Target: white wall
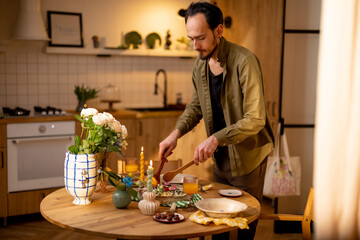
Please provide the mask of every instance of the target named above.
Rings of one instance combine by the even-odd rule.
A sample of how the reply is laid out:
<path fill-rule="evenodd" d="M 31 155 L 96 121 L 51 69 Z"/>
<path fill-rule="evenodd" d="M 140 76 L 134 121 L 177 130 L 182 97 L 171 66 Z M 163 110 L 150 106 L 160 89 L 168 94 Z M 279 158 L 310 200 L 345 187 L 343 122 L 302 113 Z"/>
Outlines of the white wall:
<path fill-rule="evenodd" d="M 113 56 L 109 58 L 102 58 L 94 56 L 85 56 L 62 54 L 47 54 L 43 51 L 47 43 L 41 42 L 11 40 L 16 21 L 18 2 L 13 0 L 0 0 L 0 46 L 5 47 L 5 52 L 0 53 L 0 106 L 32 108 L 36 104 L 44 107 L 48 105 L 65 109 L 75 109 L 77 102 L 76 97 L 73 92 L 74 86 L 83 83 L 87 86 L 101 88 L 111 83 L 115 83 L 121 88 L 120 104 L 115 104 L 116 108 L 127 107 L 162 106 L 162 95 L 153 96 L 155 75 L 156 69 L 163 68 L 168 72 L 168 94 L 170 103 L 175 103 L 176 92 L 182 92 L 183 102 L 190 102 L 192 89 L 191 75 L 194 59 L 167 58 L 153 57 L 129 57 Z M 96 35 L 106 39 L 106 46 L 115 47 L 121 44 L 121 35 L 129 31 L 136 30 L 144 37 L 149 33 L 155 31 L 164 39 L 167 29 L 171 31 L 172 48 L 176 48 L 176 39 L 186 35 L 184 19 L 177 16 L 177 11 L 181 8 L 186 8 L 192 0 L 138 0 L 134 1 L 116 0 L 106 0 L 102 1 L 92 0 L 41 0 L 41 10 L 45 25 L 47 26 L 46 11 L 82 12 L 84 44 L 86 48 L 92 48 L 91 36 Z M 100 99 L 96 99 L 89 102 L 91 106 L 102 108 L 107 106 L 100 103 Z M 159 81 L 162 88 L 163 81 Z"/>

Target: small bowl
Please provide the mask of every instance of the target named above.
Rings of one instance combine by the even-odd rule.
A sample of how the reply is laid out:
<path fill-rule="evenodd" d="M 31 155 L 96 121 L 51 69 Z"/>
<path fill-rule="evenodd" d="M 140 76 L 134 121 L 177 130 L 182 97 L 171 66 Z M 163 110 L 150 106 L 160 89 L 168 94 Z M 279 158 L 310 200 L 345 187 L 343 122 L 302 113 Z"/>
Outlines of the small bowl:
<path fill-rule="evenodd" d="M 201 210 L 207 215 L 210 217 L 219 218 L 229 218 L 234 217 L 240 212 L 246 209 L 247 205 L 244 203 L 237 201 L 225 198 L 207 198 L 209 199 L 204 199 L 199 201 L 195 203 L 196 207 Z"/>

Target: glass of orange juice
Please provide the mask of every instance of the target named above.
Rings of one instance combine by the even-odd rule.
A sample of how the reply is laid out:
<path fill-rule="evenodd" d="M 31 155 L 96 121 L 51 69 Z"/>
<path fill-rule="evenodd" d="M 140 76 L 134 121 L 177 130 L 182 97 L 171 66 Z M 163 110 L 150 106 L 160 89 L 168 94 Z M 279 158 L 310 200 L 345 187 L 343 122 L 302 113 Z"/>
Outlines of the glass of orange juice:
<path fill-rule="evenodd" d="M 195 211 L 197 210 L 196 206 L 193 203 L 191 199 L 193 194 L 197 193 L 198 191 L 198 178 L 194 176 L 184 176 L 183 179 L 183 192 L 189 194 L 190 196 L 190 202 L 188 206 L 182 210 L 190 212 Z"/>
<path fill-rule="evenodd" d="M 125 166 L 125 172 L 130 173 L 137 173 L 139 169 L 139 162 L 137 158 L 133 157 L 128 157 L 127 159 L 126 157 Z"/>

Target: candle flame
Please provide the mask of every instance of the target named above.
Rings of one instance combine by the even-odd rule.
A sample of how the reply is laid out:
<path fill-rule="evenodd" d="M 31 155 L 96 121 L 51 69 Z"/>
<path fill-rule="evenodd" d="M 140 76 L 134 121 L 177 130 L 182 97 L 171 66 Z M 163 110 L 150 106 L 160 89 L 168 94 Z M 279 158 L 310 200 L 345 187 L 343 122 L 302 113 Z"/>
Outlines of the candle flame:
<path fill-rule="evenodd" d="M 141 148 L 141 152 L 143 152 L 143 145 Z"/>
<path fill-rule="evenodd" d="M 153 162 L 154 161 L 150 160 L 150 166 L 153 166 Z"/>

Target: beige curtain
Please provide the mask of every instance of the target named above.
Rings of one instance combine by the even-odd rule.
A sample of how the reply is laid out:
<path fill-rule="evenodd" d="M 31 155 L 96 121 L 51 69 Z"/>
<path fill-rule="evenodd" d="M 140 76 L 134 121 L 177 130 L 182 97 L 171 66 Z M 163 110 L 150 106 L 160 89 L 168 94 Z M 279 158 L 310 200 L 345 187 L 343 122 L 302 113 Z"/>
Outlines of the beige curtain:
<path fill-rule="evenodd" d="M 316 239 L 360 239 L 360 0 L 323 0 L 322 5 L 320 36 L 319 65 L 318 76 L 315 139 L 314 168 L 315 204 L 314 215 Z"/>

